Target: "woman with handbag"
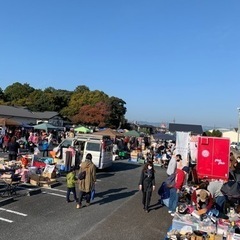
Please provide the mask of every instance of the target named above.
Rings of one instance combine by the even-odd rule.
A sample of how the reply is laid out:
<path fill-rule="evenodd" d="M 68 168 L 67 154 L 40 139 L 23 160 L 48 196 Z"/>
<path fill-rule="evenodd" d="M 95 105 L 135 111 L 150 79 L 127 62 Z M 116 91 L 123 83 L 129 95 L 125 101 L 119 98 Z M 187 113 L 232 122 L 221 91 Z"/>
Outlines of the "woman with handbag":
<path fill-rule="evenodd" d="M 80 173 L 78 178 L 79 180 L 79 201 L 76 207 L 78 209 L 82 207 L 82 201 L 84 196 L 85 196 L 86 202 L 86 206 L 88 206 L 90 205 L 91 197 L 91 192 L 95 184 L 96 180 L 96 168 L 94 164 L 92 162 L 92 155 L 88 153 L 86 156 L 86 160 L 85 161 L 81 163 L 80 169 Z M 86 172 L 83 174 L 81 173 Z"/>

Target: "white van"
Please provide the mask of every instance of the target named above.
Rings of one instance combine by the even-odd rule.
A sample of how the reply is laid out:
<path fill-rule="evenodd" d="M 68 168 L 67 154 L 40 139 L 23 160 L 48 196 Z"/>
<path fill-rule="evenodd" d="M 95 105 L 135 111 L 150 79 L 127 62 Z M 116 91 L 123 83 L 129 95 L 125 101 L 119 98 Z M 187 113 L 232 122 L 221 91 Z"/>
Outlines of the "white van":
<path fill-rule="evenodd" d="M 103 136 L 91 134 L 80 134 L 73 138 L 67 138 L 62 141 L 57 147 L 52 150 L 58 153 L 55 155 L 61 160 L 64 165 L 66 158 L 66 152 L 69 146 L 71 146 L 75 148 L 77 155 L 79 152 L 80 156 L 80 162 L 85 160 L 87 154 L 90 153 L 92 156 L 92 161 L 98 169 L 103 169 L 111 166 L 113 162 L 113 144 L 109 136 Z M 75 164 L 75 156 L 73 156 L 72 162 L 72 166 L 76 165 Z"/>

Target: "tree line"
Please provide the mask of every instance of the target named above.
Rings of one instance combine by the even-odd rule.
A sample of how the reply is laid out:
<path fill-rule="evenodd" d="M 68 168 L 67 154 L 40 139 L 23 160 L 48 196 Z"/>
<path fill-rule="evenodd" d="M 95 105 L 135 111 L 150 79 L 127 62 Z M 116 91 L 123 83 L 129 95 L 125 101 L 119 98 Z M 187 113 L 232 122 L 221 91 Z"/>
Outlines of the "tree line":
<path fill-rule="evenodd" d="M 75 124 L 81 124 L 102 127 L 120 128 L 128 125 L 125 116 L 127 109 L 125 106 L 126 102 L 118 97 L 111 96 L 111 97 L 102 91 L 97 90 L 91 91 L 86 85 L 79 85 L 72 91 L 57 89 L 50 87 L 43 90 L 33 88 L 27 83 L 22 84 L 18 82 L 8 86 L 4 91 L 1 87 L 0 90 L 0 105 L 22 106 L 26 107 L 31 111 L 56 111 L 63 117 L 67 118 Z"/>

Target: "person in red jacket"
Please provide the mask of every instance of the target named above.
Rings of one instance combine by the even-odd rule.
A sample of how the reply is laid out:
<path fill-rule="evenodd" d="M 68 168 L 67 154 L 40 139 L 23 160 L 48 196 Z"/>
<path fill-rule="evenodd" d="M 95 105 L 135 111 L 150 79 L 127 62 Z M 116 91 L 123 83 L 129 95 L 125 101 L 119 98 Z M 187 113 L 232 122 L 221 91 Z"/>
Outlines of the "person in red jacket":
<path fill-rule="evenodd" d="M 213 207 L 213 202 L 214 204 L 213 197 L 209 191 L 207 190 L 208 182 L 200 184 L 200 187 L 195 190 L 194 190 L 191 196 L 191 200 L 193 205 L 195 205 L 195 207 L 198 212 L 198 214 L 201 218 L 206 214 L 210 216 L 214 216 L 218 218 L 228 219 L 228 216 L 218 210 L 214 208 Z"/>
<path fill-rule="evenodd" d="M 178 204 L 179 194 L 180 190 L 181 190 L 183 185 L 184 185 L 186 173 L 187 175 L 189 172 L 189 167 L 185 166 L 181 169 L 177 168 L 176 171 L 175 183 L 173 187 L 171 188 L 170 189 L 169 209 L 169 211 L 167 212 L 171 213 L 171 214 L 173 217 L 176 210 Z"/>
<path fill-rule="evenodd" d="M 205 214 L 206 213 L 212 208 L 213 204 L 213 198 L 211 194 L 208 190 L 204 189 L 195 189 L 192 194 L 191 199 L 193 203 L 196 207 L 197 212 L 198 210 L 199 215 Z"/>

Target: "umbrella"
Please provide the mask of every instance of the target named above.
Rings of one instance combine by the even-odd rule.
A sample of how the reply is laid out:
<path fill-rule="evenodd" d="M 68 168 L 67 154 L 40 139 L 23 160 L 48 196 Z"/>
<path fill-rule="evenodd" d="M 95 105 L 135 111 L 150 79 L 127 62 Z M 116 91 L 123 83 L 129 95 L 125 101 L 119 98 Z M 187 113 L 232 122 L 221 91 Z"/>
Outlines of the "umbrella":
<path fill-rule="evenodd" d="M 83 126 L 79 126 L 81 127 L 74 128 L 74 131 L 79 132 L 86 133 L 90 133 L 91 131 L 91 130 Z"/>
<path fill-rule="evenodd" d="M 16 121 L 17 120 L 7 118 L 0 118 L 0 125 L 3 126 L 19 126 L 22 124 Z"/>
<path fill-rule="evenodd" d="M 125 131 L 124 136 L 139 137 L 140 137 L 140 133 L 135 130 L 131 130 L 131 131 L 126 132 Z"/>
<path fill-rule="evenodd" d="M 165 140 L 170 140 L 175 141 L 176 139 L 176 137 L 174 135 L 161 133 L 157 133 L 153 135 L 153 137 L 156 141 L 158 139 Z"/>
<path fill-rule="evenodd" d="M 59 127 L 57 127 L 48 123 L 42 123 L 37 125 L 31 126 L 35 129 L 41 130 L 45 130 L 46 132 L 50 129 L 59 129 Z"/>

